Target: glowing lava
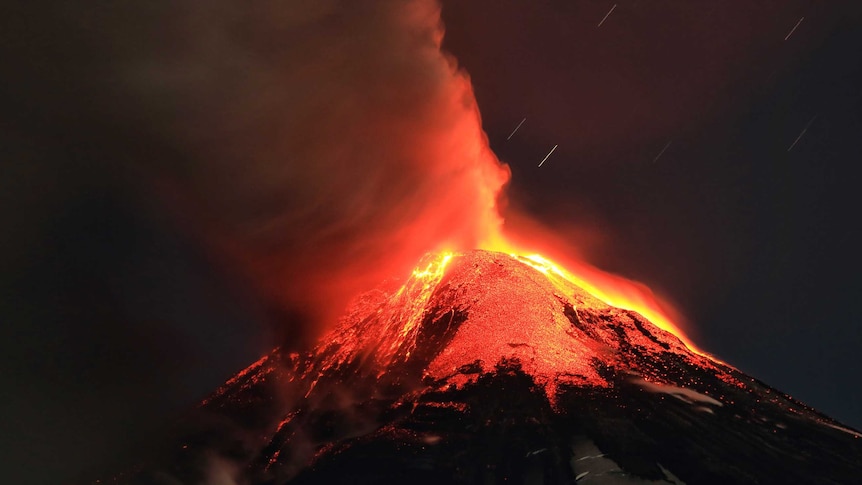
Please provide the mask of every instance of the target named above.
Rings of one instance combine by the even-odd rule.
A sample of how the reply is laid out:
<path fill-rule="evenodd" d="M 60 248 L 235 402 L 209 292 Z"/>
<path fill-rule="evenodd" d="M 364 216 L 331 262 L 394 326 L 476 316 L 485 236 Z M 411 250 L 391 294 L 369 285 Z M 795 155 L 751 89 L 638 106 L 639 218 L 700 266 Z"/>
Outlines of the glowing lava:
<path fill-rule="evenodd" d="M 430 299 L 455 253 L 443 252 L 426 256 L 404 285 L 393 294 L 371 293 L 356 302 L 352 312 L 345 316 L 341 325 L 321 340 L 323 346 L 333 351 L 323 353 L 328 356 L 324 361 L 322 368 L 337 368 L 355 360 L 373 361 L 379 374 L 396 363 L 408 360 L 416 346 L 417 337 Z"/>
<path fill-rule="evenodd" d="M 506 253 L 520 261 L 544 273 L 554 283 L 568 282 L 584 290 L 594 297 L 611 306 L 637 312 L 659 328 L 672 334 L 684 342 L 689 349 L 701 355 L 709 355 L 698 348 L 673 321 L 666 310 L 670 305 L 661 301 L 644 285 L 617 275 L 608 273 L 583 262 L 568 261 L 568 269 L 535 251 L 525 248 L 524 245 L 513 242 L 498 232 L 487 238 L 481 249 Z"/>
<path fill-rule="evenodd" d="M 311 379 L 310 393 L 322 376 L 344 374 L 375 381 L 395 380 L 401 384 L 402 369 L 416 369 L 423 377 L 463 387 L 479 375 L 491 372 L 501 362 L 516 361 L 538 386 L 542 386 L 553 405 L 559 385 L 609 387 L 613 385 L 602 373 L 601 366 L 608 366 L 641 376 L 648 382 L 666 383 L 669 370 L 650 364 L 655 356 L 670 352 L 701 368 L 708 368 L 727 378 L 726 369 L 712 358 L 696 352 L 674 333 L 654 324 L 636 311 L 609 304 L 605 293 L 539 255 L 523 256 L 479 250 L 462 253 L 442 252 L 427 255 L 401 288 L 389 293 L 379 290 L 366 294 L 315 349 L 316 364 L 307 368 L 303 376 Z M 476 372 L 462 372 L 471 367 Z"/>
<path fill-rule="evenodd" d="M 703 355 L 702 351 L 695 346 L 671 320 L 660 307 L 659 302 L 650 294 L 648 290 L 633 282 L 601 272 L 593 267 L 592 275 L 577 276 L 539 254 L 532 254 L 525 256 L 510 254 L 515 258 L 529 265 L 547 275 L 552 282 L 558 282 L 562 279 L 581 288 L 594 297 L 611 306 L 637 312 L 647 318 L 651 323 L 675 336 L 685 343 L 691 350 Z"/>

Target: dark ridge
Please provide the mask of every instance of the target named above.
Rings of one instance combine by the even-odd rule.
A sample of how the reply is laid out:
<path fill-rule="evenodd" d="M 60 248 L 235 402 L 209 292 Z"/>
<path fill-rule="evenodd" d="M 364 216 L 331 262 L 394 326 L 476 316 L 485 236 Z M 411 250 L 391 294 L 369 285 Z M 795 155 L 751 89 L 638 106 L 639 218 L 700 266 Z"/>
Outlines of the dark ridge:
<path fill-rule="evenodd" d="M 417 337 L 416 348 L 423 352 L 422 366 L 427 365 L 451 340 L 462 323 L 466 321 L 468 317 L 468 313 L 466 310 L 453 308 L 447 312 L 441 312 L 442 308 L 434 308 L 426 313 Z M 434 315 L 441 315 L 435 319 Z"/>
<path fill-rule="evenodd" d="M 323 483 L 341 484 L 370 483 L 534 483 L 563 484 L 574 483 L 574 477 L 568 464 L 571 454 L 568 444 L 556 430 L 554 424 L 558 419 L 531 378 L 522 372 L 517 360 L 499 362 L 495 372 L 484 374 L 473 384 L 459 390 L 441 390 L 424 393 L 415 408 L 369 436 L 355 438 L 335 449 L 299 475 L 292 483 L 302 484 Z M 448 406 L 452 402 L 465 404 L 462 411 Z"/>
<path fill-rule="evenodd" d="M 563 306 L 563 314 L 574 326 L 586 334 L 591 337 L 595 337 L 595 332 L 591 329 L 592 320 L 587 316 L 588 323 L 582 322 L 577 310 L 576 310 L 572 304 L 562 299 L 558 298 Z"/>
<path fill-rule="evenodd" d="M 645 327 L 641 321 L 641 316 L 635 312 L 629 312 L 628 315 L 633 320 L 634 324 L 639 331 L 646 337 L 666 350 L 670 348 L 668 344 L 660 340 L 655 336 Z"/>

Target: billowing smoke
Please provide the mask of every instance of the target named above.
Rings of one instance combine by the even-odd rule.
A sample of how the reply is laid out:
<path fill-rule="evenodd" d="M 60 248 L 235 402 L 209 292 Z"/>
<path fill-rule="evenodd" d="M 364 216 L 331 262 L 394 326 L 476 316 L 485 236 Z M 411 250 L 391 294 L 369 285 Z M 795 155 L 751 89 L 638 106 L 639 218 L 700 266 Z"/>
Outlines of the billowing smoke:
<path fill-rule="evenodd" d="M 20 464 L 5 481 L 20 483 L 59 482 L 92 466 L 98 476 L 118 449 L 128 454 L 166 414 L 182 410 L 255 357 L 249 335 L 265 334 L 254 322 L 275 322 L 288 346 L 304 346 L 340 316 L 351 298 L 390 277 L 402 281 L 426 251 L 475 247 L 498 232 L 496 197 L 510 174 L 489 152 L 468 78 L 441 49 L 440 7 L 434 0 L 260 0 L 167 0 L 105 3 L 13 0 L 0 6 L 1 54 L 4 60 L 3 116 L 0 143 L 6 163 L 0 164 L 0 213 L 5 229 L 0 241 L 0 276 L 5 388 L 20 389 L 2 408 L 13 430 L 2 443 L 19 451 L 9 459 Z M 62 449 L 71 440 L 87 445 Z M 257 353 L 283 342 L 266 342 Z"/>
<path fill-rule="evenodd" d="M 432 0 L 254 2 L 177 1 L 153 18 L 152 45 L 115 64 L 119 93 L 128 108 L 156 139 L 181 155 L 180 161 L 144 161 L 141 174 L 155 181 L 207 240 L 245 268 L 271 299 L 318 322 L 333 321 L 342 312 L 349 297 L 389 276 L 402 278 L 424 252 L 444 248 L 473 248 L 496 234 L 499 224 L 495 200 L 509 173 L 489 151 L 468 77 L 440 47 L 443 34 L 438 3 Z"/>

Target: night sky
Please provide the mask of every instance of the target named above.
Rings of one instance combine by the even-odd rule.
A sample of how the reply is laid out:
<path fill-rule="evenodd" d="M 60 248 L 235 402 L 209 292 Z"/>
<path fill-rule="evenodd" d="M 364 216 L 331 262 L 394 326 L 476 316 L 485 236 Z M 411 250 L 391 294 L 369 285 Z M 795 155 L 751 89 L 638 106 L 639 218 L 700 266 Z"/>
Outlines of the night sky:
<path fill-rule="evenodd" d="M 455 0 L 443 2 L 444 47 L 470 75 L 491 148 L 513 173 L 507 192 L 509 210 L 528 213 L 569 241 L 592 265 L 645 283 L 680 311 L 687 334 L 704 350 L 854 428 L 862 428 L 862 338 L 858 309 L 861 240 L 857 167 L 862 149 L 862 3 L 851 1 L 682 2 L 638 0 L 627 2 Z M 190 132 L 202 124 L 170 125 L 177 100 L 140 109 L 134 97 L 103 89 L 117 80 L 116 60 L 152 51 L 169 52 L 183 32 L 159 23 L 171 10 L 74 9 L 51 1 L 35 16 L 33 3 L 3 6 L 4 105 L 0 144 L 5 161 L 0 170 L 0 212 L 6 229 L 0 239 L 0 384 L 4 391 L 0 411 L 0 478 L 9 483 L 49 483 L 75 476 L 94 476 L 147 446 L 157 430 L 278 342 L 301 347 L 309 337 L 303 313 L 276 306 L 237 263 L 201 241 L 208 228 L 170 201 L 186 200 L 177 188 L 207 186 L 209 173 L 192 161 L 202 153 L 230 153 L 231 147 L 206 138 L 207 151 L 173 142 L 175 132 Z M 287 28 L 264 35 L 295 35 Z M 536 166 L 557 145 L 541 168 Z"/>

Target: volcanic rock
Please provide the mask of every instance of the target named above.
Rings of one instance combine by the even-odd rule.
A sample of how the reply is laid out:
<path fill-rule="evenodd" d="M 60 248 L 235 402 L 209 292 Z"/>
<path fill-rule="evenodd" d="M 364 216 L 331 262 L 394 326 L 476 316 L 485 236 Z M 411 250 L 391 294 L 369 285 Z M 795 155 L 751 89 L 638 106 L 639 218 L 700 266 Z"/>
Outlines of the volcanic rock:
<path fill-rule="evenodd" d="M 235 376 L 190 414 L 167 452 L 112 480 L 116 483 L 360 484 L 383 483 L 851 483 L 862 483 L 862 435 L 855 431 L 730 366 L 690 348 L 672 334 L 660 329 L 637 313 L 604 304 L 560 275 L 525 258 L 476 250 L 462 255 L 430 255 L 398 291 L 375 290 L 361 297 L 340 323 L 310 353 L 298 354 L 277 349 Z"/>

